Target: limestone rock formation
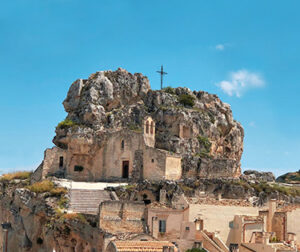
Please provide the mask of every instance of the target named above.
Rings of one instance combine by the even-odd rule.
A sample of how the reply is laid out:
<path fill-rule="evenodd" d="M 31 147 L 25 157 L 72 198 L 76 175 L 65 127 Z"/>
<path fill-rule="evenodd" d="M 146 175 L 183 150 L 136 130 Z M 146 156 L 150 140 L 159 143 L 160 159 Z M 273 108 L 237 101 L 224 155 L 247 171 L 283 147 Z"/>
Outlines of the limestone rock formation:
<path fill-rule="evenodd" d="M 146 77 L 139 73 L 132 74 L 121 68 L 116 71 L 103 71 L 92 74 L 89 78 L 76 80 L 71 86 L 63 104 L 68 115 L 65 121 L 56 127 L 56 135 L 53 141 L 57 146 L 66 149 L 70 141 L 79 141 L 83 138 L 91 144 L 100 145 L 105 135 L 127 128 L 133 131 L 141 131 L 143 120 L 146 116 L 151 116 L 154 120 L 156 125 L 155 140 L 155 147 L 175 153 L 180 154 L 182 158 L 182 177 L 239 177 L 241 172 L 240 163 L 243 147 L 244 132 L 241 124 L 233 119 L 232 112 L 229 105 L 223 102 L 215 95 L 200 91 L 192 91 L 187 88 L 166 88 L 162 90 L 151 90 L 149 81 Z"/>
<path fill-rule="evenodd" d="M 103 232 L 94 225 L 89 224 L 88 219 L 79 220 L 72 218 L 64 218 L 69 215 L 65 213 L 59 213 L 59 196 L 52 196 L 49 192 L 41 193 L 35 193 L 26 188 L 28 181 L 21 181 L 13 180 L 10 182 L 0 182 L 0 210 L 1 214 L 0 219 L 1 223 L 9 223 L 7 242 L 8 246 L 6 251 L 39 251 L 43 252 L 50 251 L 101 251 L 103 244 Z M 2 227 L 0 230 L 0 249 L 3 250 L 5 236 L 5 232 Z M 70 216 L 77 216 L 76 213 Z"/>
<path fill-rule="evenodd" d="M 246 180 L 269 182 L 273 182 L 275 181 L 275 177 L 273 173 L 271 172 L 261 172 L 253 170 L 246 170 L 245 172 L 244 170 L 243 178 Z"/>

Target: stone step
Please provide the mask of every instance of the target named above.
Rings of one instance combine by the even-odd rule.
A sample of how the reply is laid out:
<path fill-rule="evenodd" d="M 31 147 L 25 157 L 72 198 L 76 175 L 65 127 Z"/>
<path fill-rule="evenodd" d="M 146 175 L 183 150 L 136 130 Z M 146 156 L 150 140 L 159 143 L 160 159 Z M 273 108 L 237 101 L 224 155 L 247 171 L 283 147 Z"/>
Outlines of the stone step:
<path fill-rule="evenodd" d="M 106 191 L 94 189 L 95 190 L 83 189 L 71 189 L 70 192 L 70 204 L 69 209 L 74 212 L 83 213 L 94 214 L 95 216 L 98 212 L 99 207 L 100 203 L 104 201 L 111 200 L 110 193 Z"/>

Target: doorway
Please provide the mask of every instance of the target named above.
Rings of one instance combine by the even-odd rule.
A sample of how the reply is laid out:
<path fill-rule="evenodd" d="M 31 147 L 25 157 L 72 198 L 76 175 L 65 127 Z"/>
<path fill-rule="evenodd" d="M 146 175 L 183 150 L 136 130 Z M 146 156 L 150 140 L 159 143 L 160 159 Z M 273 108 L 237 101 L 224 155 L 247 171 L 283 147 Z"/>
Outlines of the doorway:
<path fill-rule="evenodd" d="M 123 161 L 122 164 L 122 178 L 128 178 L 129 176 L 129 161 Z"/>

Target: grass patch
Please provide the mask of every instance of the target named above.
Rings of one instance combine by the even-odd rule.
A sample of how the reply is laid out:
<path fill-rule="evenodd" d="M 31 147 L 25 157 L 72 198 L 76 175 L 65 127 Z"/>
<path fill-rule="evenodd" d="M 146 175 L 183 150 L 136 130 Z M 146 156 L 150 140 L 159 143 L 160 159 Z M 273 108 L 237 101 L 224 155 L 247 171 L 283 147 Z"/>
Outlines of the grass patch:
<path fill-rule="evenodd" d="M 56 129 L 67 129 L 78 125 L 78 124 L 69 119 L 66 119 L 62 121 L 57 125 Z"/>
<path fill-rule="evenodd" d="M 200 154 L 199 152 L 200 157 L 204 158 L 208 158 L 210 157 L 209 152 L 210 154 L 211 145 L 212 145 L 210 141 L 207 137 L 205 137 L 198 135 L 198 137 L 197 137 L 200 147 Z"/>
<path fill-rule="evenodd" d="M 26 188 L 33 192 L 38 193 L 42 193 L 49 192 L 51 195 L 56 197 L 64 195 L 67 193 L 67 189 L 66 189 L 62 187 L 55 187 L 54 183 L 52 181 L 46 180 L 42 180 L 44 181 L 34 183 L 34 184 L 27 186 Z"/>
<path fill-rule="evenodd" d="M 175 93 L 175 89 L 169 86 L 168 86 L 164 88 L 163 87 L 163 91 L 167 93 L 172 94 L 174 95 Z"/>
<path fill-rule="evenodd" d="M 128 191 L 133 191 L 138 187 L 134 184 L 127 184 L 129 185 L 124 185 L 123 188 Z"/>
<path fill-rule="evenodd" d="M 66 196 L 61 196 L 58 202 L 58 206 L 62 209 L 66 208 L 66 206 L 68 202 L 68 198 L 64 197 Z"/>
<path fill-rule="evenodd" d="M 0 176 L 0 181 L 10 181 L 16 179 L 24 180 L 29 179 L 32 173 L 31 171 L 18 171 L 18 172 L 3 174 L 1 178 Z"/>
<path fill-rule="evenodd" d="M 63 222 L 68 220 L 71 221 L 77 221 L 83 223 L 87 223 L 87 221 L 83 214 L 77 213 L 66 213 L 61 215 L 60 214 L 59 220 Z"/>
<path fill-rule="evenodd" d="M 129 124 L 128 128 L 133 131 L 140 133 L 142 132 L 142 128 L 140 127 L 136 124 L 130 123 L 132 124 Z"/>
<path fill-rule="evenodd" d="M 179 103 L 180 103 L 185 106 L 192 107 L 194 106 L 195 102 L 195 97 L 191 95 L 187 94 L 181 94 L 178 99 Z"/>

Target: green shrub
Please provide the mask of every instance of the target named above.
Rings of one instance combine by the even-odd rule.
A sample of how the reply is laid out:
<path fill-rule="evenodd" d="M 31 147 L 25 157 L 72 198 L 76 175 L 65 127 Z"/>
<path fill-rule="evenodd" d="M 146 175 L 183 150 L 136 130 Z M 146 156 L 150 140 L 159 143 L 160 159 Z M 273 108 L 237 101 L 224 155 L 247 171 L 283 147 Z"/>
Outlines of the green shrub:
<path fill-rule="evenodd" d="M 192 107 L 194 106 L 195 102 L 195 97 L 188 94 L 181 94 L 179 97 L 179 103 L 180 103 L 185 106 Z"/>
<path fill-rule="evenodd" d="M 163 87 L 163 91 L 170 94 L 175 94 L 175 89 L 169 86 L 168 86 L 164 88 Z"/>
<path fill-rule="evenodd" d="M 19 171 L 17 172 L 4 174 L 0 177 L 0 181 L 10 181 L 15 179 L 26 180 L 24 179 L 29 179 L 31 174 L 33 173 L 30 171 Z"/>
<path fill-rule="evenodd" d="M 207 251 L 201 248 L 194 248 L 186 250 L 186 252 L 207 252 Z"/>
<path fill-rule="evenodd" d="M 68 198 L 64 197 L 66 196 L 61 196 L 58 202 L 58 206 L 62 209 L 67 207 L 66 206 L 68 202 Z"/>
<path fill-rule="evenodd" d="M 200 135 L 199 134 L 197 138 L 200 145 L 201 147 L 202 145 L 205 149 L 208 154 L 210 151 L 211 145 L 212 145 L 210 141 L 207 137 L 204 137 Z"/>
<path fill-rule="evenodd" d="M 78 124 L 69 119 L 66 119 L 62 121 L 57 125 L 57 127 L 55 128 L 60 129 L 65 129 L 73 127 L 77 125 L 78 125 Z"/>
<path fill-rule="evenodd" d="M 139 133 L 142 132 L 142 128 L 140 127 L 139 126 L 139 125 L 132 123 L 130 124 L 129 124 L 128 128 L 131 130 Z"/>

